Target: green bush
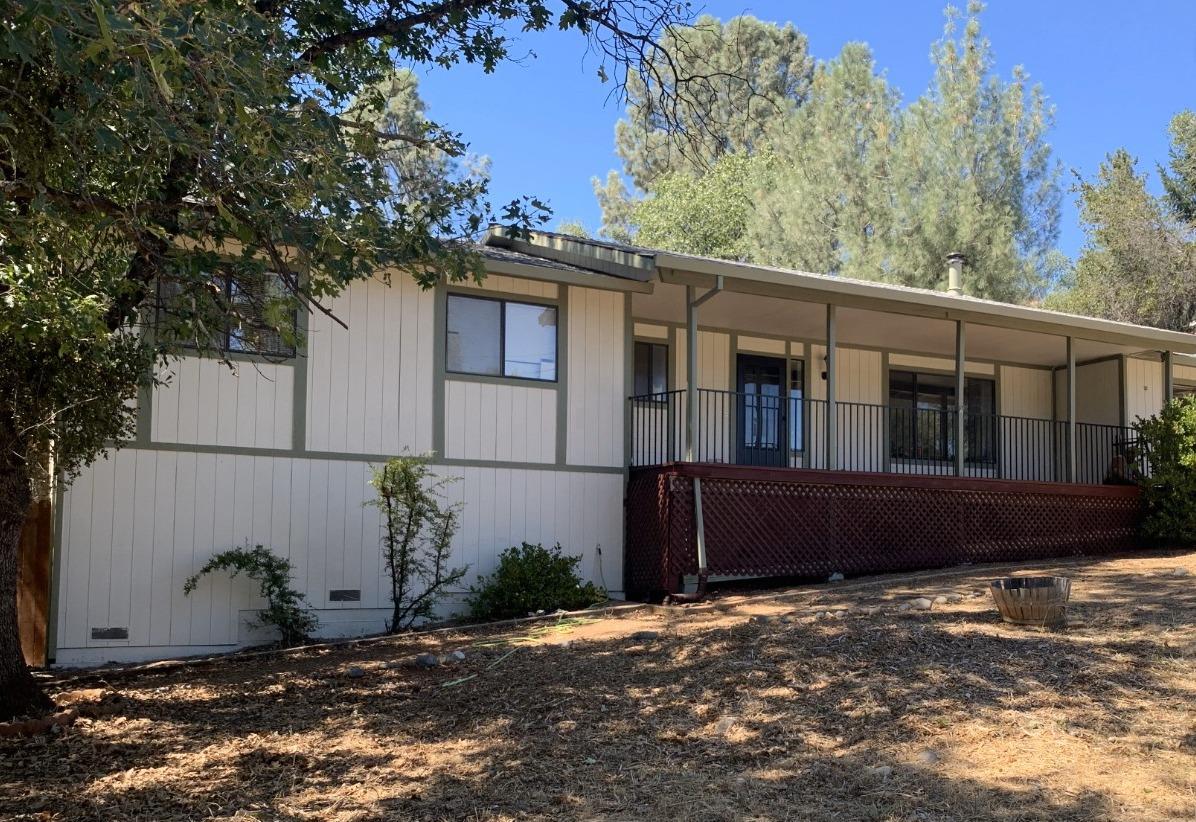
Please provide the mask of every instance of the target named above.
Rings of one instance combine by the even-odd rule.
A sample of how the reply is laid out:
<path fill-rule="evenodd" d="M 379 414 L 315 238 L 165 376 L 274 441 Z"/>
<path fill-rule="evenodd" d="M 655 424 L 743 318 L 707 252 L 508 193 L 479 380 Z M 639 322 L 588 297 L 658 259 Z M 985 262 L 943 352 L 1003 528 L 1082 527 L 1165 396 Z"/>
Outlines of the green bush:
<path fill-rule="evenodd" d="M 1168 403 L 1158 415 L 1137 421 L 1136 427 L 1148 455 L 1151 468 L 1150 476 L 1141 479 L 1144 505 L 1143 532 L 1147 537 L 1167 543 L 1186 545 L 1196 543 L 1196 396 L 1178 397 Z"/>
<path fill-rule="evenodd" d="M 305 596 L 291 588 L 291 563 L 287 559 L 277 556 L 260 544 L 251 549 L 247 545 L 214 554 L 200 571 L 185 581 L 184 593 L 188 595 L 195 590 L 201 576 L 217 571 L 228 571 L 233 578 L 243 571 L 248 578 L 258 582 L 260 595 L 267 600 L 267 607 L 259 614 L 258 621 L 260 625 L 276 627 L 280 633 L 282 646 L 287 647 L 302 644 L 319 625 L 318 619 L 304 602 Z"/>
<path fill-rule="evenodd" d="M 502 552 L 497 570 L 489 577 L 479 576 L 479 585 L 471 588 L 469 602 L 473 616 L 480 619 L 497 619 L 526 616 L 537 611 L 562 609 L 577 610 L 606 600 L 606 591 L 592 583 L 582 583 L 576 571 L 582 557 L 564 556 L 559 543 L 549 550 L 540 545 L 525 543 Z"/>

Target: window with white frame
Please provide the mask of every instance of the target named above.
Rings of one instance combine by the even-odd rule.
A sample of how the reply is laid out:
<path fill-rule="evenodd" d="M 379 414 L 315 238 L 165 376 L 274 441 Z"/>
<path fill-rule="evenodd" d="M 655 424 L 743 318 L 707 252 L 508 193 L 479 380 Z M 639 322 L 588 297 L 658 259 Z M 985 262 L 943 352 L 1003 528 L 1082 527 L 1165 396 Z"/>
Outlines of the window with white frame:
<path fill-rule="evenodd" d="M 551 382 L 557 379 L 557 346 L 558 310 L 556 306 L 523 302 L 498 298 L 450 294 L 447 299 L 446 359 L 445 366 L 448 373 L 515 378 Z"/>

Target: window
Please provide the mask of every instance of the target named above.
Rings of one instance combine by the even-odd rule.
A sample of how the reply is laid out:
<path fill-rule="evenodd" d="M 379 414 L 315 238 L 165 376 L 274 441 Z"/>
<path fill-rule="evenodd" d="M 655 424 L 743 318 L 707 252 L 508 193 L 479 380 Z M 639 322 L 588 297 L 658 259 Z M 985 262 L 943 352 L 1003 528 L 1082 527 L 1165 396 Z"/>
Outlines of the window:
<path fill-rule="evenodd" d="M 557 343 L 557 307 L 517 302 L 500 299 L 449 295 L 447 306 L 446 371 L 453 373 L 498 376 L 544 381 L 556 381 Z"/>
<path fill-rule="evenodd" d="M 791 452 L 797 453 L 802 451 L 804 447 L 804 362 L 800 360 L 792 360 L 789 365 L 789 406 L 788 411 L 789 445 Z"/>
<path fill-rule="evenodd" d="M 295 309 L 288 309 L 285 299 L 286 292 L 279 276 L 268 271 L 258 277 L 220 272 L 206 280 L 192 280 L 185 283 L 160 281 L 158 292 L 158 322 L 164 324 L 179 323 L 178 332 L 189 331 L 205 323 L 210 329 L 213 315 L 224 319 L 224 327 L 212 332 L 210 346 L 220 352 L 255 354 L 277 358 L 294 357 L 296 352 L 292 342 L 296 325 Z M 211 295 L 218 292 L 231 310 L 227 312 Z M 207 348 L 198 340 L 193 340 L 188 347 Z"/>
<path fill-rule="evenodd" d="M 648 395 L 662 395 L 668 391 L 668 346 L 662 343 L 638 342 L 634 342 L 634 395 L 642 397 Z"/>
<path fill-rule="evenodd" d="M 949 461 L 955 459 L 955 377 L 951 375 L 931 374 L 895 370 L 890 372 L 890 453 L 893 458 L 906 459 Z M 994 463 L 996 458 L 995 413 L 995 382 L 990 379 L 966 378 L 965 383 L 965 460 L 974 463 Z"/>

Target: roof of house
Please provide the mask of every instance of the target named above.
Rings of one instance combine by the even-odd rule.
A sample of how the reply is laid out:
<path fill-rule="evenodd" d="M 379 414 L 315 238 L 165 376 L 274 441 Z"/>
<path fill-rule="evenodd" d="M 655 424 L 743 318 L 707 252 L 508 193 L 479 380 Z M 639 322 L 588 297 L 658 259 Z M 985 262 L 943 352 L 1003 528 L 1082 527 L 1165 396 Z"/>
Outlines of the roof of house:
<path fill-rule="evenodd" d="M 653 281 L 712 286 L 721 276 L 727 289 L 822 302 L 850 305 L 939 318 L 981 320 L 991 324 L 1102 339 L 1116 339 L 1157 349 L 1196 355 L 1196 335 L 1188 333 L 919 288 L 712 258 L 568 236 L 551 232 L 534 232 L 519 238 L 494 227 L 484 241 L 488 253 L 499 251 L 555 267 L 649 287 L 627 290 L 648 290 Z"/>

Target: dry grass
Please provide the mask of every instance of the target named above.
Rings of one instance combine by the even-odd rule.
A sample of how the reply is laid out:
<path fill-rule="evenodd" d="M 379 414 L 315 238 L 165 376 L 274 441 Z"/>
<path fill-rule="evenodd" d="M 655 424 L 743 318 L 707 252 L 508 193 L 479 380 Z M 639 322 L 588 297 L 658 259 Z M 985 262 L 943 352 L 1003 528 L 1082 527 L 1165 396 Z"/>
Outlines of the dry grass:
<path fill-rule="evenodd" d="M 931 578 L 892 577 L 872 584 L 809 589 L 778 599 L 749 596 L 722 600 L 717 608 L 676 609 L 505 634 L 467 633 L 313 652 L 287 659 L 232 660 L 214 667 L 143 674 L 113 682 L 124 698 L 117 715 L 81 722 L 53 738 L 0 741 L 0 817 L 23 819 L 455 820 L 626 819 L 747 820 L 1193 819 L 1196 805 L 1196 554 L 1062 565 L 1074 580 L 1072 626 L 1060 632 L 1010 628 L 998 622 L 987 595 L 972 596 L 994 572 L 966 570 Z M 467 661 L 453 668 L 384 667 L 432 647 L 467 649 Z M 915 595 L 964 594 L 964 599 L 927 613 L 899 615 L 893 606 Z M 813 619 L 812 612 L 864 603 L 885 605 L 877 615 Z M 792 622 L 748 622 L 751 614 L 792 614 Z M 660 631 L 659 639 L 632 640 L 633 631 Z M 1186 579 L 1165 574 L 1178 565 L 1194 572 Z M 346 677 L 349 664 L 366 669 L 362 679 Z"/>

